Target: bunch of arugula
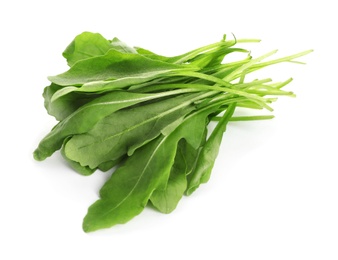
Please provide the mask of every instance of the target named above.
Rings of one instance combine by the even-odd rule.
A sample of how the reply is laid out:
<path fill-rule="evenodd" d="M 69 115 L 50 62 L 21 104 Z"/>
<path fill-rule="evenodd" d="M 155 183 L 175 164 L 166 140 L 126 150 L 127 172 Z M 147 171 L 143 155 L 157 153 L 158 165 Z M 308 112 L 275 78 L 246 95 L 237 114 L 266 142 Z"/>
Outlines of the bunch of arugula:
<path fill-rule="evenodd" d="M 100 199 L 90 207 L 83 223 L 84 231 L 89 232 L 127 222 L 142 211 L 149 201 L 160 211 L 166 213 L 173 211 L 184 194 L 189 195 L 209 179 L 219 149 L 223 134 L 229 121 L 236 120 L 246 120 L 269 119 L 273 116 L 260 116 L 238 117 L 233 116 L 236 107 L 273 110 L 270 105 L 279 95 L 294 96 L 294 93 L 281 89 L 292 80 L 275 83 L 270 78 L 246 81 L 246 75 L 270 65 L 282 62 L 296 62 L 295 59 L 312 51 L 307 51 L 290 56 L 268 61 L 262 61 L 277 51 L 274 51 L 257 58 L 252 58 L 247 50 L 235 47 L 237 43 L 255 42 L 259 40 L 226 40 L 225 35 L 221 41 L 199 48 L 178 56 L 170 57 L 161 56 L 143 48 L 130 47 L 116 38 L 108 40 L 98 33 L 85 32 L 75 37 L 63 53 L 70 68 L 66 72 L 48 78 L 52 84 L 44 89 L 43 95 L 48 113 L 56 118 L 59 122 L 43 139 L 34 153 L 35 160 L 44 160 L 60 149 L 63 157 L 76 171 L 83 175 L 90 175 L 96 170 L 107 171 L 117 166 L 116 170 L 100 190 Z M 224 58 L 232 52 L 248 53 L 244 59 L 236 61 L 224 63 Z M 212 120 L 215 127 L 208 127 Z"/>

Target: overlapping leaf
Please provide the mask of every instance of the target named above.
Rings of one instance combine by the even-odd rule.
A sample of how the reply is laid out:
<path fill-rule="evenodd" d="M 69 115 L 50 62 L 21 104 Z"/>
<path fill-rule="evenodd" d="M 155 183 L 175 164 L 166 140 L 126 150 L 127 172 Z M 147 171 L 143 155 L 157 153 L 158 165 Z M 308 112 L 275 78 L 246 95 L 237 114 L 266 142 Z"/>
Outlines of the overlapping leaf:
<path fill-rule="evenodd" d="M 83 223 L 83 229 L 88 232 L 125 223 L 140 213 L 149 202 L 162 213 L 170 213 L 175 209 L 184 194 L 190 195 L 202 184 L 209 180 L 221 143 L 223 134 L 229 121 L 272 118 L 272 116 L 232 117 L 236 107 L 272 110 L 270 104 L 276 100 L 276 96 L 294 96 L 294 93 L 282 89 L 291 79 L 276 84 L 269 78 L 258 79 L 247 81 L 247 75 L 264 67 L 283 62 L 298 62 L 294 59 L 308 54 L 312 50 L 269 61 L 263 61 L 277 51 L 273 51 L 256 58 L 247 54 L 240 60 L 225 63 L 223 59 L 235 52 L 251 53 L 234 45 L 238 43 L 259 42 L 255 39 L 227 40 L 225 35 L 221 41 L 172 57 L 161 55 L 140 47 L 131 47 L 116 38 L 108 40 L 98 33 L 85 32 L 75 37 L 63 53 L 69 66 L 69 70 L 58 75 L 49 77 L 51 84 L 45 88 L 43 94 L 45 107 L 48 113 L 56 118 L 59 122 L 41 141 L 34 153 L 35 160 L 44 160 L 60 149 L 63 157 L 75 171 L 83 175 L 90 175 L 97 170 L 106 171 L 117 165 L 116 170 L 100 190 L 100 198 L 89 209 Z M 216 127 L 208 134 L 210 120 L 215 120 Z"/>

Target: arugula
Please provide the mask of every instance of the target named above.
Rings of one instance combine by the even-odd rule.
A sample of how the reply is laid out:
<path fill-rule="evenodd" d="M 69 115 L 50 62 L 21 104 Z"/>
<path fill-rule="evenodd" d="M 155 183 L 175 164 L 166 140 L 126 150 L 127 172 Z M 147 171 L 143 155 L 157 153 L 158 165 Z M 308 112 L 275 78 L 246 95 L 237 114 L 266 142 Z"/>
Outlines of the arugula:
<path fill-rule="evenodd" d="M 177 94 L 183 92 L 174 90 L 165 92 L 150 94 L 135 93 L 122 91 L 111 92 L 92 101 L 82 106 L 57 124 L 51 131 L 40 143 L 38 147 L 34 152 L 34 158 L 37 160 L 43 160 L 52 155 L 57 150 L 61 148 L 63 142 L 67 137 L 87 132 L 97 123 L 102 119 L 118 110 L 143 102 L 158 98 Z"/>
<path fill-rule="evenodd" d="M 198 94 L 191 94 L 189 95 L 183 95 L 156 102 L 118 111 L 104 118 L 94 126 L 91 130 L 86 133 L 72 137 L 67 143 L 65 150 L 67 157 L 79 163 L 84 166 L 88 165 L 91 168 L 95 168 L 100 164 L 109 160 L 115 160 L 125 154 L 131 155 L 133 151 L 160 135 L 163 128 L 169 124 L 181 118 L 195 108 L 192 104 L 192 95 Z M 92 151 L 97 151 L 94 155 Z"/>
<path fill-rule="evenodd" d="M 82 175 L 87 176 L 98 170 L 103 171 L 115 170 L 109 179 L 100 190 L 100 197 L 88 210 L 83 222 L 83 231 L 89 232 L 127 222 L 140 213 L 149 203 L 160 212 L 171 213 L 184 195 L 190 195 L 202 184 L 209 180 L 228 123 L 233 121 L 273 119 L 272 115 L 233 116 L 237 108 L 272 110 L 271 104 L 276 101 L 278 96 L 295 96 L 292 92 L 282 89 L 292 81 L 274 82 L 269 78 L 249 80 L 247 75 L 271 65 L 283 62 L 291 62 L 300 63 L 296 59 L 310 53 L 311 50 L 280 58 L 265 61 L 276 52 L 275 50 L 254 59 L 248 50 L 237 47 L 237 44 L 260 42 L 255 39 L 227 40 L 225 34 L 220 41 L 171 57 L 160 55 L 141 47 L 131 47 L 116 38 L 109 40 L 97 33 L 85 32 L 80 34 L 68 45 L 63 53 L 69 67 L 67 71 L 55 76 L 47 77 L 52 83 L 43 90 L 44 104 L 47 112 L 59 121 L 41 141 L 34 152 L 34 159 L 41 161 L 52 155 L 55 151 L 60 150 L 63 157 L 74 170 Z M 242 59 L 230 62 L 224 62 L 225 58 L 234 53 L 245 53 Z"/>
<path fill-rule="evenodd" d="M 163 197 L 177 191 L 178 187 L 183 196 L 184 191 L 182 188 L 182 183 L 175 185 L 175 180 L 179 180 L 182 182 L 183 177 L 173 176 L 171 173 L 179 141 L 183 138 L 198 146 L 200 140 L 204 133 L 205 121 L 207 114 L 202 111 L 186 118 L 174 131 L 167 135 L 162 135 L 153 141 L 136 150 L 112 176 L 101 189 L 100 194 L 101 199 L 94 203 L 89 209 L 83 225 L 85 231 L 91 231 L 112 226 L 116 224 L 121 224 L 126 222 L 141 212 L 144 208 L 150 199 L 157 208 L 161 209 L 165 207 L 164 211 L 168 211 L 178 203 L 179 198 L 175 197 L 171 201 Z M 153 192 L 157 189 L 161 190 L 158 194 Z M 171 175 L 171 183 L 167 185 Z"/>

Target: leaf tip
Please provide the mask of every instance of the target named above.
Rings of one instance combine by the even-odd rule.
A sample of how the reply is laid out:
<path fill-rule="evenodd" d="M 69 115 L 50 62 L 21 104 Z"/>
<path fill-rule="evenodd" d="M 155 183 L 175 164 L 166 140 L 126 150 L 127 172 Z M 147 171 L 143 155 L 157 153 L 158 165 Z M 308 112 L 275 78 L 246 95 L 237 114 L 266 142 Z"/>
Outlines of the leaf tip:
<path fill-rule="evenodd" d="M 85 233 L 89 233 L 97 230 L 98 228 L 95 227 L 95 225 L 93 225 L 92 220 L 91 222 L 88 218 L 88 214 L 87 216 L 85 216 L 84 220 L 83 218 L 82 228 Z"/>
<path fill-rule="evenodd" d="M 46 157 L 43 153 L 42 154 L 40 150 L 36 149 L 33 153 L 33 158 L 37 161 L 42 161 L 46 159 Z"/>
<path fill-rule="evenodd" d="M 190 196 L 198 187 L 200 185 L 196 186 L 188 187 L 185 192 L 186 197 L 187 196 Z"/>
<path fill-rule="evenodd" d="M 88 225 L 84 223 L 83 222 L 82 228 L 85 233 L 89 233 L 93 231 L 93 229 L 92 231 L 90 225 Z"/>

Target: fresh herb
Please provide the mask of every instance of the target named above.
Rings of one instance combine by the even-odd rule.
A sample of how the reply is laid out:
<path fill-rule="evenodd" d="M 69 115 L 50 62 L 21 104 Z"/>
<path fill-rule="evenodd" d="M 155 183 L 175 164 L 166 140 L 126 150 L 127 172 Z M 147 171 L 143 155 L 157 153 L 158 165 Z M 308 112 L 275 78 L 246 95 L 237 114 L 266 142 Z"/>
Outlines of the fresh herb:
<path fill-rule="evenodd" d="M 150 203 L 161 212 L 168 213 L 174 210 L 184 194 L 189 195 L 197 189 L 199 185 L 208 181 L 217 156 L 224 132 L 229 121 L 237 121 L 271 119 L 272 115 L 234 116 L 235 108 L 264 109 L 272 111 L 270 104 L 277 100 L 277 96 L 295 96 L 292 92 L 283 90 L 284 86 L 291 82 L 291 79 L 277 83 L 268 78 L 264 79 L 246 80 L 249 74 L 270 65 L 282 62 L 298 62 L 294 60 L 311 52 L 311 50 L 286 57 L 268 61 L 263 61 L 277 51 L 273 51 L 257 58 L 252 58 L 249 51 L 234 46 L 241 43 L 259 42 L 255 39 L 227 40 L 225 35 L 221 41 L 199 48 L 178 56 L 168 57 L 156 54 L 143 48 L 130 47 L 116 38 L 108 40 L 98 33 L 85 32 L 75 37 L 63 53 L 70 68 L 64 73 L 49 77 L 51 84 L 44 89 L 45 107 L 49 114 L 55 117 L 59 122 L 42 140 L 34 153 L 35 160 L 44 160 L 58 150 L 73 169 L 83 175 L 90 175 L 97 170 L 107 171 L 117 166 L 111 177 L 100 190 L 100 199 L 90 207 L 83 223 L 84 231 L 89 232 L 119 224 L 125 223 L 140 213 Z M 242 60 L 227 62 L 223 60 L 235 52 L 247 53 Z"/>

